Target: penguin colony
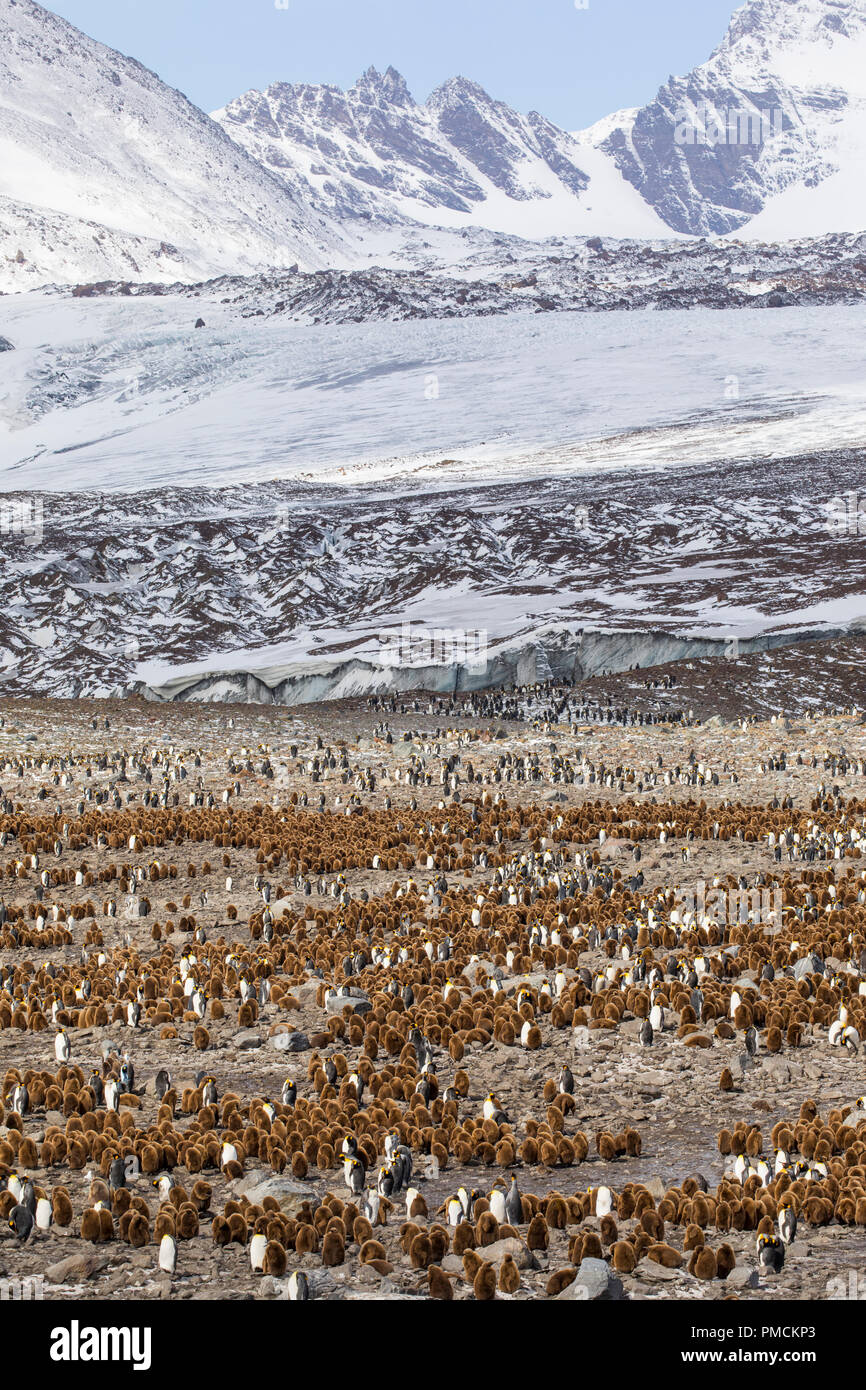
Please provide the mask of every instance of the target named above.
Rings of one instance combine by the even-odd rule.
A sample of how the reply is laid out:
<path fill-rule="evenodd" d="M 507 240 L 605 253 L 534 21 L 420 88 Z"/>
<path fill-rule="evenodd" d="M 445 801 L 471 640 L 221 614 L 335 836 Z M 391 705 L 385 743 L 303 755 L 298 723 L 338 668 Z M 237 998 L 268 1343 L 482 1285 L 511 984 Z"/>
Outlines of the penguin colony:
<path fill-rule="evenodd" d="M 116 702 L 87 708 L 71 745 L 45 722 L 35 742 L 22 737 L 29 706 L 8 704 L 0 731 L 0 1201 L 6 1270 L 56 1267 L 66 1256 L 100 1245 L 131 1260 L 137 1298 L 163 1281 L 217 1279 L 232 1296 L 241 1273 L 261 1295 L 302 1301 L 367 1288 L 367 1295 L 489 1299 L 570 1296 L 584 1259 L 603 1260 L 633 1297 L 694 1282 L 710 1297 L 776 1296 L 796 1274 L 810 1232 L 866 1225 L 866 1015 L 866 743 L 856 711 L 816 715 L 796 731 L 775 723 L 710 733 L 682 713 L 668 726 L 619 716 L 587 731 L 575 692 L 538 688 L 480 695 L 462 717 L 443 700 L 358 702 L 341 739 L 305 720 L 269 714 L 266 738 L 252 742 L 250 711 L 172 710 L 176 741 L 155 738 L 158 715 Z M 676 1162 L 677 1143 L 693 1158 L 686 1133 L 659 1142 L 650 1100 L 616 1103 L 620 1057 L 634 1080 L 676 1063 L 679 1086 L 695 1089 L 708 1139 L 699 1166 Z M 716 905 L 683 896 L 701 874 Z"/>

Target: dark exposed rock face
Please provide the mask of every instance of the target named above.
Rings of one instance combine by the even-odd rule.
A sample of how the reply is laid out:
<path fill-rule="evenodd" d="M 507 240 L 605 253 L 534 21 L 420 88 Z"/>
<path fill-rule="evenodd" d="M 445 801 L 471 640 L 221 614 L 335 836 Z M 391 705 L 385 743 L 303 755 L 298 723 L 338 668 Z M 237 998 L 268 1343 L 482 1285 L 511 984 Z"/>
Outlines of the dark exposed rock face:
<path fill-rule="evenodd" d="M 837 171 L 847 158 L 835 141 L 851 114 L 852 97 L 844 86 L 846 55 L 866 28 L 866 11 L 859 0 L 751 0 L 733 16 L 727 35 L 708 61 L 684 77 L 671 77 L 651 103 L 611 131 L 600 147 L 613 156 L 622 174 L 674 230 L 695 235 L 724 234 L 745 226 L 775 195 L 796 184 L 815 187 Z M 808 72 L 795 58 L 805 50 L 811 54 Z M 782 76 L 788 71 L 798 75 L 798 81 Z"/>

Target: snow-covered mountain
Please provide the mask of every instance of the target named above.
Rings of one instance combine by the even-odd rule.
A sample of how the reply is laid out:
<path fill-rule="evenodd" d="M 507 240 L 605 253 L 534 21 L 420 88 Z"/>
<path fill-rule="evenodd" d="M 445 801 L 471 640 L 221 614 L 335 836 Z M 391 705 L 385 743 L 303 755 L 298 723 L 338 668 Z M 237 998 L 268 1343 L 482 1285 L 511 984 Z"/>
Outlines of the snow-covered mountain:
<path fill-rule="evenodd" d="M 277 83 L 264 92 L 250 91 L 213 114 L 231 136 L 297 193 L 304 183 L 315 191 L 315 203 L 344 227 L 355 219 L 417 222 L 448 227 L 475 226 L 530 238 L 563 235 L 650 237 L 741 233 L 750 238 L 769 240 L 864 229 L 866 211 L 866 0 L 750 0 L 735 13 L 723 41 L 709 60 L 684 77 L 671 77 L 646 107 L 619 112 L 570 137 L 535 112 L 523 117 L 464 77 L 451 79 L 419 105 L 393 67 L 383 75 L 371 68 L 347 93 L 335 87 Z"/>
<path fill-rule="evenodd" d="M 588 143 L 582 145 L 534 111 L 525 116 L 489 96 L 478 84 L 457 76 L 436 89 L 424 104 L 415 101 L 402 76 L 391 67 L 383 75 L 371 67 L 346 93 L 334 86 L 276 83 L 264 92 L 250 91 L 213 114 L 230 136 L 299 195 L 313 190 L 315 205 L 342 225 L 358 220 L 404 225 L 406 219 L 443 227 L 479 227 L 531 238 L 562 234 L 614 234 L 626 224 L 631 234 L 652 237 L 670 235 L 669 229 L 622 177 L 612 159 Z"/>
<path fill-rule="evenodd" d="M 209 117 L 141 65 L 88 38 L 30 0 L 0 0 L 0 292 L 71 281 L 186 282 L 276 268 L 451 267 L 466 249 L 503 241 L 505 263 L 516 239 L 616 237 L 656 241 L 727 234 L 765 243 L 866 228 L 866 0 L 747 0 L 712 57 L 686 77 L 670 78 L 647 107 L 612 114 L 585 131 L 567 134 L 535 111 L 523 116 L 461 76 L 447 81 L 425 101 L 416 101 L 399 72 L 370 69 L 346 92 L 332 86 L 276 83 L 263 92 L 249 91 Z"/>
<path fill-rule="evenodd" d="M 735 13 L 725 37 L 710 59 L 685 77 L 671 77 L 648 106 L 613 117 L 580 137 L 614 159 L 619 170 L 671 229 L 694 235 L 739 231 L 747 237 L 766 240 L 863 229 L 866 219 L 866 0 L 751 0 Z"/>
<path fill-rule="evenodd" d="M 67 22 L 28 0 L 0 0 L 0 290 L 89 278 L 188 279 L 294 263 L 310 267 L 343 262 L 340 236 L 227 136 L 221 127 L 143 66 L 86 37 Z"/>

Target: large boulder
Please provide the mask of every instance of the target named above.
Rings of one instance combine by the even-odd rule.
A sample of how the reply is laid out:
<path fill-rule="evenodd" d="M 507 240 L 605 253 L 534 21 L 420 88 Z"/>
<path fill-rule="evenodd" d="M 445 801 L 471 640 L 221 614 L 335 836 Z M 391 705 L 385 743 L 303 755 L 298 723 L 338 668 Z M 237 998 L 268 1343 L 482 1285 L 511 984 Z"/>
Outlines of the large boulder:
<path fill-rule="evenodd" d="M 306 1034 L 300 1031 L 275 1034 L 269 1040 L 271 1046 L 280 1052 L 289 1053 L 295 1053 L 310 1050 L 310 1042 Z"/>
<path fill-rule="evenodd" d="M 556 1297 L 563 1301 L 608 1301 L 621 1300 L 624 1296 L 622 1282 L 608 1263 L 601 1259 L 587 1258 L 582 1260 L 575 1280 Z"/>

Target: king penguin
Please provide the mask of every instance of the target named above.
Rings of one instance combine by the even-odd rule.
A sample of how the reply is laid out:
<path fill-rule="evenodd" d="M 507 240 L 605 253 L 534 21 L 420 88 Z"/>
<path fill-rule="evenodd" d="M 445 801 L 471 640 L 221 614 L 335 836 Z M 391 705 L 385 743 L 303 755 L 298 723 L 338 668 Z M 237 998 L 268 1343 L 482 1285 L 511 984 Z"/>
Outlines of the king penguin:
<path fill-rule="evenodd" d="M 505 1197 L 505 1213 L 508 1221 L 511 1225 L 518 1226 L 523 1220 L 522 1198 L 518 1186 L 516 1176 L 512 1175 L 510 1188 Z"/>
<path fill-rule="evenodd" d="M 792 1206 L 784 1202 L 778 1209 L 778 1225 L 779 1235 L 785 1246 L 790 1245 L 796 1237 L 797 1225 L 797 1218 Z"/>
<path fill-rule="evenodd" d="M 290 1275 L 287 1292 L 289 1301 L 310 1301 L 310 1290 L 307 1276 L 304 1271 L 296 1270 Z"/>
<path fill-rule="evenodd" d="M 174 1237 L 167 1233 L 162 1238 L 159 1250 L 159 1269 L 171 1275 L 175 1274 L 177 1259 L 177 1245 Z"/>
<path fill-rule="evenodd" d="M 758 1237 L 757 1245 L 758 1263 L 761 1268 L 773 1273 L 780 1273 L 784 1265 L 785 1255 L 785 1246 L 781 1240 L 771 1235 L 763 1234 Z"/>

